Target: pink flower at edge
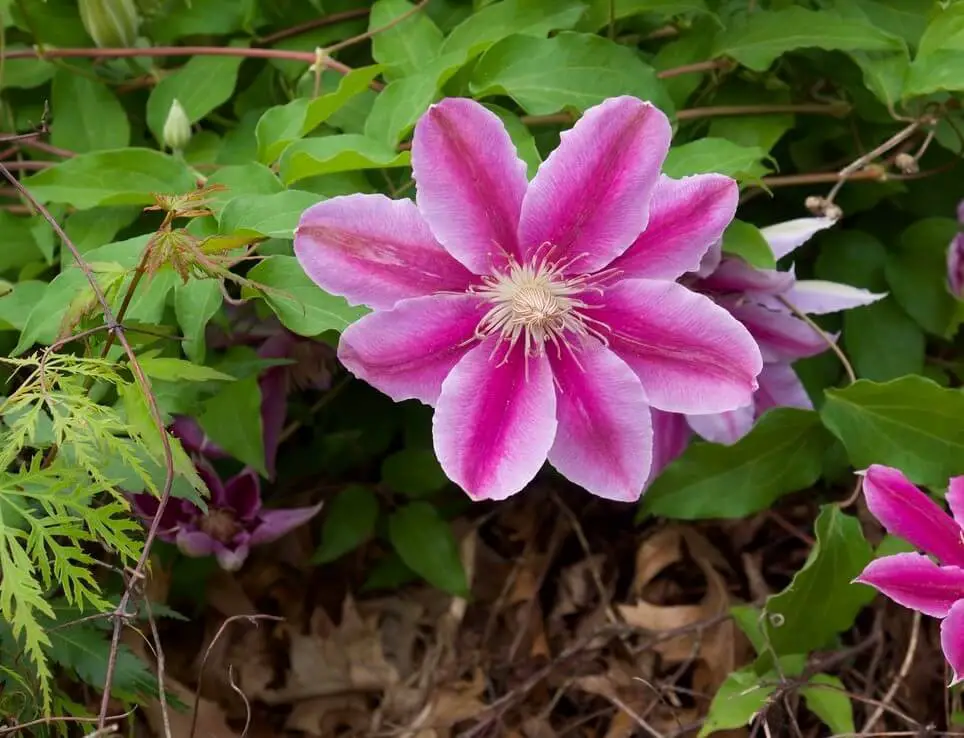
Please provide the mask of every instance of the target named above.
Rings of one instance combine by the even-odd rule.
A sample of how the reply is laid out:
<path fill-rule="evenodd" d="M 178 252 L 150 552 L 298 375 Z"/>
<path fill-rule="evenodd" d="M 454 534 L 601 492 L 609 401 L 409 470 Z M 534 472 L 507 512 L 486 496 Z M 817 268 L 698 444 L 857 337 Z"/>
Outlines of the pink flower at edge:
<path fill-rule="evenodd" d="M 942 620 L 941 633 L 942 650 L 953 671 L 952 685 L 964 680 L 964 526 L 964 475 L 950 479 L 946 498 L 951 511 L 950 515 L 928 496 L 914 485 L 897 469 L 874 464 L 864 472 L 863 489 L 869 510 L 888 532 L 904 539 L 926 554 L 904 553 L 881 557 L 871 562 L 855 580 L 873 587 L 898 604 Z M 937 559 L 937 564 L 928 555 Z"/>
<path fill-rule="evenodd" d="M 797 280 L 794 273 L 756 268 L 737 257 L 721 255 L 717 244 L 709 253 L 697 273 L 683 279 L 695 290 L 708 295 L 725 308 L 747 328 L 760 345 L 764 361 L 757 391 L 751 403 L 729 412 L 688 416 L 689 425 L 701 437 L 712 442 L 732 444 L 748 433 L 758 418 L 768 409 L 781 406 L 811 409 L 812 403 L 792 367 L 792 362 L 824 352 L 829 348 L 824 337 L 790 311 L 784 300 L 806 314 L 825 314 L 867 305 L 887 296 L 849 285 L 819 280 Z M 809 240 L 814 234 L 835 224 L 829 217 L 795 219 L 760 229 L 777 260 L 784 257 Z"/>
<path fill-rule="evenodd" d="M 503 499 L 522 490 L 547 460 L 562 474 L 600 497 L 624 501 L 637 500 L 650 473 L 653 440 L 649 408 L 679 413 L 721 413 L 749 402 L 763 361 L 750 334 L 722 308 L 674 281 L 698 266 L 708 247 L 719 239 L 735 213 L 739 190 L 732 179 L 711 173 L 677 180 L 659 174 L 672 135 L 667 117 L 652 105 L 630 97 L 617 97 L 587 110 L 531 180 L 499 118 L 472 99 L 450 98 L 432 106 L 416 125 L 412 147 L 416 202 L 363 194 L 332 198 L 306 210 L 295 234 L 295 254 L 308 276 L 323 289 L 374 310 L 346 329 L 341 338 L 338 358 L 353 373 L 398 401 L 415 398 L 434 407 L 433 434 L 436 453 L 446 474 L 474 499 Z"/>
<path fill-rule="evenodd" d="M 964 233 L 958 233 L 952 239 L 947 252 L 947 279 L 948 289 L 954 297 L 960 300 L 964 300 Z M 959 204 L 957 210 L 957 219 L 960 226 L 964 227 L 964 199 Z"/>
<path fill-rule="evenodd" d="M 158 536 L 162 540 L 176 544 L 181 552 L 190 557 L 215 556 L 220 566 L 225 570 L 234 571 L 242 566 L 249 553 L 251 547 L 275 541 L 312 518 L 321 510 L 321 503 L 311 507 L 287 509 L 262 509 L 260 482 L 256 472 L 248 468 L 224 482 L 208 464 L 202 461 L 197 464 L 198 471 L 211 493 L 207 514 L 186 499 L 171 499 L 165 509 Z M 149 524 L 158 510 L 158 499 L 147 493 L 132 496 L 134 510 Z"/>

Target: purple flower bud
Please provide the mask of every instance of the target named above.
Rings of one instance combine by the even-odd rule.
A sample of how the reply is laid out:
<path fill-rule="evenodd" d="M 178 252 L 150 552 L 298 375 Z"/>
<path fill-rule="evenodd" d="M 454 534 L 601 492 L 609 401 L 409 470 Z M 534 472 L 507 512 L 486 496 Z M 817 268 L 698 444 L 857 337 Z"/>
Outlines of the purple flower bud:
<path fill-rule="evenodd" d="M 958 299 L 964 299 L 964 233 L 959 233 L 952 239 L 947 252 L 947 271 L 948 287 L 952 295 Z"/>

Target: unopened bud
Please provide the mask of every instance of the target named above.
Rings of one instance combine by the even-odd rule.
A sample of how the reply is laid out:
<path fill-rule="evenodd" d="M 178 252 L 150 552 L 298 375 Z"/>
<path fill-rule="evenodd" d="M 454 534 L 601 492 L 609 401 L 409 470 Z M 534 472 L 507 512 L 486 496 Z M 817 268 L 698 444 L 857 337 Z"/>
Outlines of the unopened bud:
<path fill-rule="evenodd" d="M 140 20 L 135 2 L 135 0 L 78 0 L 78 6 L 83 26 L 98 48 L 129 48 L 135 45 Z"/>
<path fill-rule="evenodd" d="M 843 215 L 842 209 L 837 205 L 825 197 L 815 196 L 808 196 L 805 200 L 805 206 L 809 211 L 815 215 L 833 220 L 834 221 L 839 220 Z"/>
<path fill-rule="evenodd" d="M 894 164 L 898 170 L 905 174 L 915 174 L 919 172 L 919 166 L 916 158 L 910 154 L 904 152 L 897 155 L 894 160 Z"/>
<path fill-rule="evenodd" d="M 177 151 L 183 150 L 190 141 L 192 134 L 190 121 L 183 107 L 178 100 L 174 98 L 164 124 L 162 132 L 163 144 L 170 149 Z"/>

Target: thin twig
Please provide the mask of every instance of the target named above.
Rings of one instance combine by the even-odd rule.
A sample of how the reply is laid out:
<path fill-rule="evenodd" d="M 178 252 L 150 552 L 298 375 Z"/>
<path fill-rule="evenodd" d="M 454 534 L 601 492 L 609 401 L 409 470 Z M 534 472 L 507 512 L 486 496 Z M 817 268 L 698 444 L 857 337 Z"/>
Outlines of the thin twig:
<path fill-rule="evenodd" d="M 893 700 L 897 692 L 910 670 L 916 653 L 921 626 L 921 615 L 920 611 L 914 611 L 911 633 L 907 649 L 897 675 L 886 692 L 881 702 L 864 724 L 861 733 L 866 734 L 870 732 Z"/>
<path fill-rule="evenodd" d="M 833 338 L 828 334 L 807 315 L 784 297 L 778 296 L 779 301 L 798 318 L 804 322 L 820 336 L 828 346 L 838 357 L 851 384 L 857 381 L 855 372 L 852 365 L 846 355 Z"/>
<path fill-rule="evenodd" d="M 428 3 L 428 0 L 419 0 L 419 2 L 412 6 L 407 10 L 381 26 L 369 30 L 363 33 L 337 43 L 324 49 L 326 55 L 335 53 L 340 50 L 370 39 L 375 36 L 396 26 L 423 10 Z"/>
<path fill-rule="evenodd" d="M 165 686 L 165 657 L 157 625 L 150 604 L 149 598 L 145 597 L 143 601 L 154 644 L 154 652 L 156 660 L 158 688 L 158 695 L 164 732 L 164 738 L 173 738 L 171 728 Z"/>
<path fill-rule="evenodd" d="M 195 691 L 191 725 L 188 738 L 194 738 L 199 714 L 200 695 L 207 661 L 214 646 L 226 630 L 230 624 L 238 620 L 246 620 L 257 627 L 259 620 L 284 621 L 282 617 L 263 614 L 255 614 L 253 615 L 237 615 L 226 618 L 219 628 L 205 652 L 200 665 L 197 684 Z"/>
<path fill-rule="evenodd" d="M 328 15 L 318 18 L 281 30 L 260 38 L 259 43 L 267 46 L 289 38 L 297 36 L 315 29 L 337 24 L 346 21 L 366 16 L 370 13 L 370 8 L 358 8 Z"/>
<path fill-rule="evenodd" d="M 8 727 L 0 727 L 0 736 L 8 736 L 32 727 L 57 723 L 92 723 L 97 722 L 100 718 L 92 717 L 48 716 L 17 725 Z M 132 708 L 126 712 L 118 715 L 109 716 L 108 718 L 111 722 L 124 720 L 131 716 L 136 708 Z"/>

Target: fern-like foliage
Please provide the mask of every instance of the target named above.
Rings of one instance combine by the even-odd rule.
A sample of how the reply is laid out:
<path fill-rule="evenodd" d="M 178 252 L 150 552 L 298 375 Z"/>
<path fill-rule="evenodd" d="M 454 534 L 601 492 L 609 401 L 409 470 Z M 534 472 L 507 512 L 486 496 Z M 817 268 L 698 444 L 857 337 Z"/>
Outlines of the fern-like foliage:
<path fill-rule="evenodd" d="M 54 645 L 47 629 L 56 616 L 49 603 L 55 593 L 80 612 L 111 610 L 94 575 L 97 550 L 106 550 L 121 567 L 132 564 L 141 553 L 141 527 L 132 517 L 122 489 L 159 491 L 158 471 L 163 464 L 159 430 L 151 424 L 142 391 L 124 377 L 113 362 L 64 354 L 48 353 L 25 359 L 4 359 L 25 376 L 17 388 L 0 406 L 4 426 L 0 432 L 0 616 L 6 621 L 21 656 L 32 663 L 40 703 L 47 712 L 55 700 L 51 662 Z M 169 436 L 177 470 L 194 490 L 204 491 L 192 464 L 175 438 Z M 113 405 L 95 401 L 91 395 L 107 396 L 113 392 L 121 399 Z"/>

